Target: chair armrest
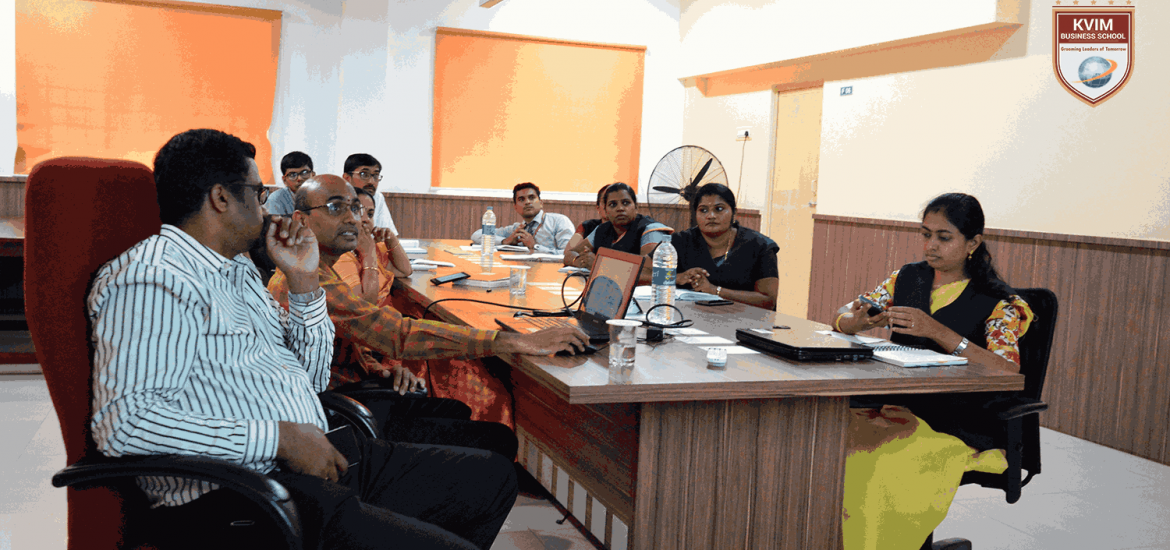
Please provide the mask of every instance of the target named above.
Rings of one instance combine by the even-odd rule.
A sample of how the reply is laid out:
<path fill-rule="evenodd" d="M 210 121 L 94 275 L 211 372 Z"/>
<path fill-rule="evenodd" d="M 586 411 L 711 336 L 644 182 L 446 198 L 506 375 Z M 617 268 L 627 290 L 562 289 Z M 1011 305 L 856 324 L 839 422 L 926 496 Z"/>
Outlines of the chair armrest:
<path fill-rule="evenodd" d="M 323 408 L 334 412 L 341 416 L 344 420 L 352 425 L 368 438 L 377 438 L 379 431 L 377 422 L 368 408 L 353 398 L 331 391 L 327 391 L 317 394 Z"/>
<path fill-rule="evenodd" d="M 1049 408 L 1048 404 L 1042 401 L 1025 398 L 1014 398 L 997 402 L 987 408 L 989 411 L 994 414 L 1001 420 L 1009 420 L 1022 417 L 1031 414 L 1036 414 Z"/>
<path fill-rule="evenodd" d="M 52 484 L 56 487 L 72 487 L 76 489 L 85 489 L 112 484 L 112 482 L 140 476 L 164 476 L 188 478 L 217 484 L 242 496 L 257 504 L 279 528 L 286 538 L 287 548 L 298 549 L 302 548 L 302 532 L 298 511 L 287 490 L 281 484 L 258 472 L 224 460 L 209 457 L 174 455 L 146 455 L 141 456 L 107 457 L 101 456 L 84 458 L 54 474 Z"/>

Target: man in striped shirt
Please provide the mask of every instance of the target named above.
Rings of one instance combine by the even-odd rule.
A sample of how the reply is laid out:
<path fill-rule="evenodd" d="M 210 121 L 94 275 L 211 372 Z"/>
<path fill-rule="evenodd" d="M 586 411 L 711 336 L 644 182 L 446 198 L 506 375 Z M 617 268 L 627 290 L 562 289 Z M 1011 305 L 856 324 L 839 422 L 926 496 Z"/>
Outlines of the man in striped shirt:
<path fill-rule="evenodd" d="M 316 395 L 328 382 L 334 332 L 317 275 L 318 247 L 313 232 L 294 220 L 279 220 L 263 235 L 265 194 L 250 144 L 216 130 L 190 130 L 174 137 L 156 154 L 154 172 L 163 226 L 159 234 L 141 242 L 99 269 L 88 302 L 95 353 L 92 434 L 99 450 L 107 455 L 181 454 L 221 458 L 267 474 L 286 487 L 299 507 L 307 548 L 489 548 L 516 497 L 516 482 L 512 464 L 498 455 L 469 449 L 399 445 L 371 439 L 363 446 L 361 460 L 353 469 L 325 437 L 326 420 Z M 150 522 L 186 545 L 207 545 L 199 537 L 251 516 L 239 499 L 224 495 L 214 484 L 173 477 L 143 477 L 137 481 L 153 503 Z M 289 280 L 289 311 L 283 310 L 263 287 L 254 265 L 243 253 L 265 238 L 270 256 Z"/>

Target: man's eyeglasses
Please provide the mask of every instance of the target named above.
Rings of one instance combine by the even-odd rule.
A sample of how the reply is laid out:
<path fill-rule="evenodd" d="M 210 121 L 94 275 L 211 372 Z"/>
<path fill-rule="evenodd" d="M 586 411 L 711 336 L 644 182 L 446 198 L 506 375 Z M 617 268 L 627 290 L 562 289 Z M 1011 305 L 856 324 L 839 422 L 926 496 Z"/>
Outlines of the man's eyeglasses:
<path fill-rule="evenodd" d="M 251 188 L 256 189 L 257 197 L 259 204 L 263 205 L 266 201 L 270 192 L 266 186 L 260 185 L 251 185 L 239 183 L 228 184 L 235 187 Z"/>
<path fill-rule="evenodd" d="M 380 182 L 383 177 L 381 174 L 375 174 L 363 171 L 359 172 L 349 172 L 350 175 L 358 177 L 364 181 L 371 182 Z"/>
<path fill-rule="evenodd" d="M 291 172 L 284 174 L 283 179 L 287 180 L 300 179 L 306 179 L 314 175 L 314 171 L 310 169 L 306 169 L 296 172 Z"/>
<path fill-rule="evenodd" d="M 300 209 L 299 210 L 303 212 L 309 212 L 316 209 L 326 208 L 329 215 L 335 217 L 341 216 L 347 210 L 353 214 L 357 218 L 361 218 L 362 207 L 360 202 L 333 201 L 323 205 Z"/>

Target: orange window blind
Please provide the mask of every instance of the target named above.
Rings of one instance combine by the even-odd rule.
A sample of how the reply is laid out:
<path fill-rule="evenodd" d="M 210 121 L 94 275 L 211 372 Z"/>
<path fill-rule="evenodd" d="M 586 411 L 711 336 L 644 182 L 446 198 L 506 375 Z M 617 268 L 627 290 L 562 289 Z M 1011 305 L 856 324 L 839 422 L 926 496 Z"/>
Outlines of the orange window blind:
<path fill-rule="evenodd" d="M 271 150 L 267 137 L 273 111 L 280 33 L 280 12 L 193 4 L 67 0 L 18 0 L 16 13 L 17 173 L 26 173 L 41 160 L 71 155 L 134 160 L 151 166 L 155 152 L 173 135 L 192 128 L 221 129 L 255 145 L 262 179 L 272 185 Z"/>
<path fill-rule="evenodd" d="M 617 181 L 637 185 L 642 111 L 644 47 L 573 42 L 440 27 L 436 35 L 432 180 L 433 187 L 509 189 L 518 182 L 536 182 L 543 190 L 594 193 L 599 186 Z"/>

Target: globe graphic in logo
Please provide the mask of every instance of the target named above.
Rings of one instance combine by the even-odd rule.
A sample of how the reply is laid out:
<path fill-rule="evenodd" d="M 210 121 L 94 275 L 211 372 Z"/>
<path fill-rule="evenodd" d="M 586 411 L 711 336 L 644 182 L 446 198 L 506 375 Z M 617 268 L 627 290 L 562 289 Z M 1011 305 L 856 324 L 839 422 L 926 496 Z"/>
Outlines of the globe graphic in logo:
<path fill-rule="evenodd" d="M 1111 63 L 1107 60 L 1098 56 L 1094 56 L 1088 58 L 1081 63 L 1078 70 L 1080 80 L 1086 85 L 1092 88 L 1099 88 L 1105 85 L 1111 80 L 1112 74 L 1107 74 L 1100 78 L 1096 78 L 1111 69 Z"/>

